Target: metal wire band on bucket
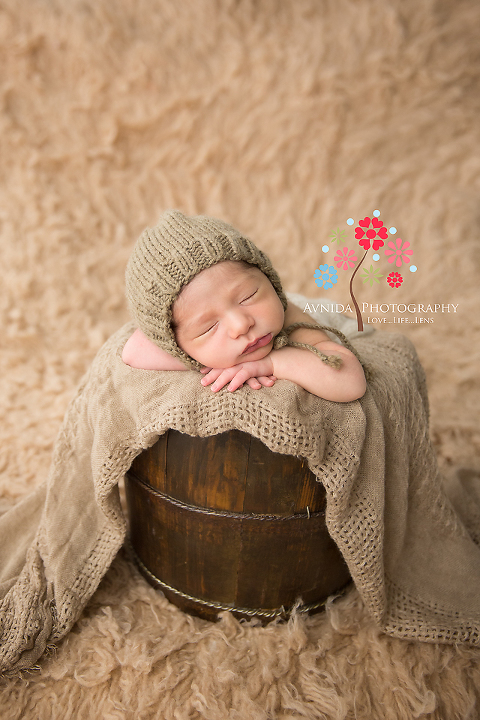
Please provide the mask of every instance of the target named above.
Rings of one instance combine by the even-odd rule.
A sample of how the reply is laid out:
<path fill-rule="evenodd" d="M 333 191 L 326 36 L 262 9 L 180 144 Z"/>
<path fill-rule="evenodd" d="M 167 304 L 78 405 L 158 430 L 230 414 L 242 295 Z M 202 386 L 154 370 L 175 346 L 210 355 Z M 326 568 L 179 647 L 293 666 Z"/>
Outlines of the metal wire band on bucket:
<path fill-rule="evenodd" d="M 129 537 L 127 537 L 126 544 L 128 551 L 131 555 L 141 571 L 145 575 L 162 590 L 166 590 L 186 600 L 220 611 L 230 611 L 253 617 L 258 616 L 266 619 L 280 617 L 288 617 L 295 608 L 298 613 L 306 614 L 319 609 L 325 606 L 328 598 L 320 602 L 303 605 L 299 604 L 289 608 L 282 607 L 274 609 L 252 608 L 242 608 L 204 600 L 187 594 L 163 582 L 152 573 L 143 563 L 135 551 L 132 545 Z M 345 587 L 335 593 L 334 597 L 339 597 L 343 595 L 351 584 L 350 580 Z"/>

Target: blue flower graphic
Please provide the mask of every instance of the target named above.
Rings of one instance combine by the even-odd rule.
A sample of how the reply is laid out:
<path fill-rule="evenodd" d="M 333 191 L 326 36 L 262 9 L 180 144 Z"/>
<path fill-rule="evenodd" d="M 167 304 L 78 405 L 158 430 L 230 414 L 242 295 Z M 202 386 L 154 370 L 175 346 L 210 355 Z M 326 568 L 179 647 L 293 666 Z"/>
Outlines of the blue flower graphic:
<path fill-rule="evenodd" d="M 329 264 L 319 265 L 319 268 L 315 270 L 314 278 L 315 282 L 318 287 L 324 287 L 324 289 L 328 289 L 332 287 L 338 282 L 338 277 L 336 269 L 332 266 L 327 265 Z"/>

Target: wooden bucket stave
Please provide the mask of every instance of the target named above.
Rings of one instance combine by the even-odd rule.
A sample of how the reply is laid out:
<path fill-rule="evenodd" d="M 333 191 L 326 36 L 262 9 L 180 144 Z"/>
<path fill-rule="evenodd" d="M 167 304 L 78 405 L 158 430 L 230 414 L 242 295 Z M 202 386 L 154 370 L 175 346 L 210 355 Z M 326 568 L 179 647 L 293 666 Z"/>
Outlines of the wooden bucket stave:
<path fill-rule="evenodd" d="M 320 608 L 328 596 L 343 589 L 350 580 L 348 569 L 325 524 L 325 490 L 301 459 L 272 452 L 256 438 L 236 430 L 205 438 L 192 437 L 169 429 L 156 444 L 136 458 L 127 476 L 126 487 L 132 549 L 141 570 L 152 584 L 161 588 L 169 599 L 184 610 L 211 620 L 215 619 L 220 609 L 230 609 L 239 617 L 256 616 L 267 621 L 289 609 L 301 597 L 306 609 L 314 610 Z"/>

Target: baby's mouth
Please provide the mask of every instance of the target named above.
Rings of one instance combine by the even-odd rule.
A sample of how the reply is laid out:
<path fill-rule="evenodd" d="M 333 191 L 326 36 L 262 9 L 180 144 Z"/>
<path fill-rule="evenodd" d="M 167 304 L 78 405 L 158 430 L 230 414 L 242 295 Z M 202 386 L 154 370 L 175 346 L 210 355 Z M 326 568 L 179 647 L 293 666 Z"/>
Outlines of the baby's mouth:
<path fill-rule="evenodd" d="M 254 351 L 259 348 L 263 347 L 271 341 L 272 337 L 272 333 L 268 333 L 267 335 L 261 337 L 246 347 L 242 354 L 250 353 Z"/>

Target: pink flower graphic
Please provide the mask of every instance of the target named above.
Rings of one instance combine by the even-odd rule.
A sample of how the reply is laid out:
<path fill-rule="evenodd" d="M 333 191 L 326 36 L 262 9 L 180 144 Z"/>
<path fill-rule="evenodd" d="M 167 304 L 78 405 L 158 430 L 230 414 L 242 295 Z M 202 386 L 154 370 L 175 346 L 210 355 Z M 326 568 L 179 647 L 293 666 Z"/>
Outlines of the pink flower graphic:
<path fill-rule="evenodd" d="M 343 270 L 347 270 L 354 266 L 357 259 L 355 255 L 353 250 L 349 251 L 347 247 L 344 247 L 343 250 L 338 250 L 334 258 L 334 262 L 336 262 L 338 268 L 342 268 Z"/>
<path fill-rule="evenodd" d="M 391 240 L 385 249 L 385 254 L 389 263 L 395 263 L 396 267 L 401 267 L 402 263 L 409 263 L 410 259 L 409 255 L 412 255 L 413 251 L 409 248 L 411 244 L 407 241 L 403 242 L 401 238 L 397 238 L 395 241 Z"/>
<path fill-rule="evenodd" d="M 387 282 L 392 288 L 396 287 L 397 289 L 403 282 L 403 278 L 401 274 L 396 272 L 391 272 L 387 277 Z"/>
<path fill-rule="evenodd" d="M 372 219 L 365 217 L 364 219 L 359 221 L 359 225 L 355 229 L 355 236 L 359 241 L 359 245 L 363 246 L 366 251 L 371 247 L 371 241 L 373 241 L 373 248 L 375 251 L 384 245 L 383 240 L 387 239 L 387 230 L 384 226 L 382 221 L 375 217 Z"/>

